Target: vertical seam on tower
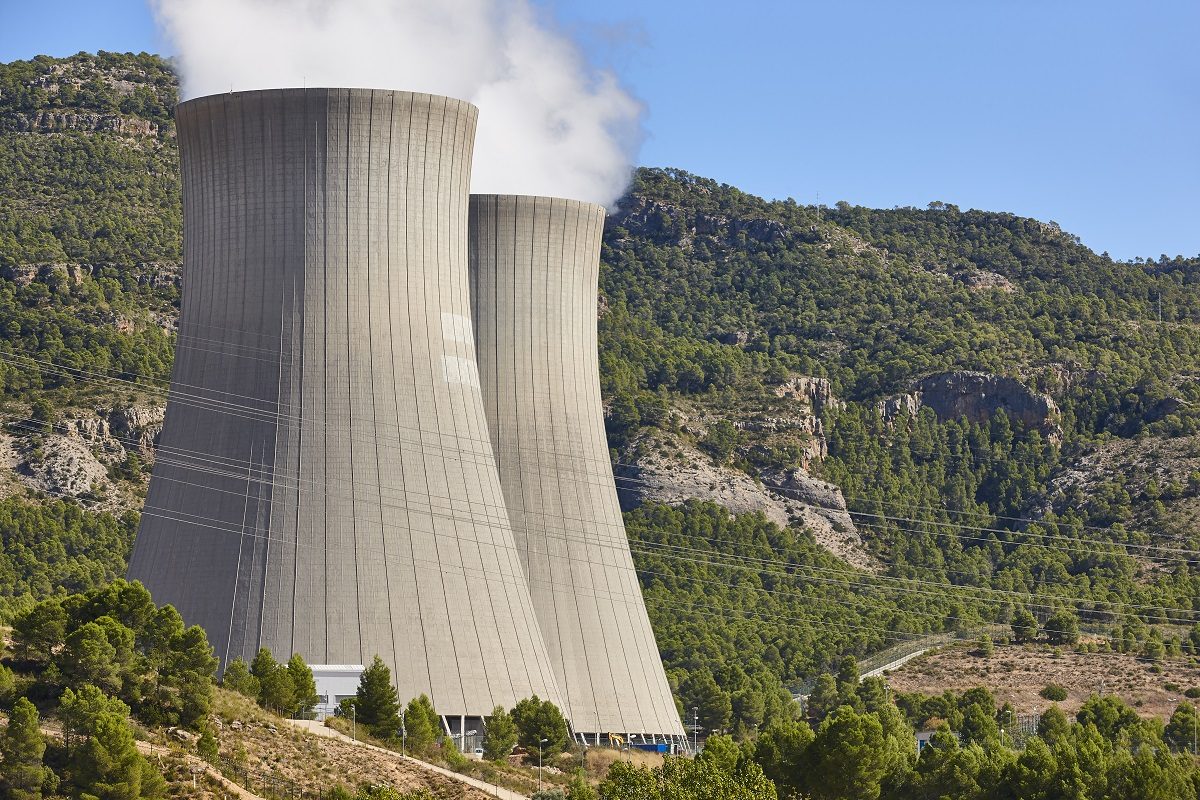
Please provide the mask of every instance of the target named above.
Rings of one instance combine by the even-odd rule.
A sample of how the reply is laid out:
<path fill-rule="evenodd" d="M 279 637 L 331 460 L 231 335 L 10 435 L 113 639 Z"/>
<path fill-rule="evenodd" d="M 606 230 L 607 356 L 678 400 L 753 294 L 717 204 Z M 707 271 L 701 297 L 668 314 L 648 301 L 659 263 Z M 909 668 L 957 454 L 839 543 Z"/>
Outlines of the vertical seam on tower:
<path fill-rule="evenodd" d="M 577 598 L 569 575 L 565 585 L 555 581 L 555 544 L 552 535 L 553 526 L 558 525 L 561 533 L 566 533 L 565 514 L 554 430 L 557 426 L 553 396 L 553 380 L 551 375 L 550 338 L 555 332 L 550 329 L 550 311 L 551 306 L 549 270 L 552 253 L 556 202 L 553 198 L 545 198 L 548 206 L 545 223 L 545 264 L 541 272 L 542 296 L 539 303 L 530 309 L 531 320 L 541 318 L 544 341 L 538 342 L 538 331 L 533 328 L 530 343 L 533 353 L 541 352 L 545 360 L 545 371 L 540 370 L 535 358 L 529 379 L 536 397 L 544 388 L 549 436 L 548 446 L 541 447 L 541 425 L 536 426 L 535 453 L 542 490 L 541 546 L 545 547 L 549 584 L 548 590 L 554 610 L 554 623 L 556 629 L 565 703 L 568 716 L 573 716 L 573 687 L 566 659 L 563 630 L 564 621 L 571 628 L 571 619 L 560 613 L 559 587 L 571 586 L 572 592 L 571 601 L 577 607 L 573 620 L 579 620 Z M 530 259 L 531 281 L 537 280 L 539 239 L 536 226 L 530 240 Z M 558 514 L 547 514 L 546 491 L 554 484 L 557 488 L 554 494 L 558 504 Z M 530 217 L 535 227 L 540 217 L 538 210 L 538 197 L 530 200 L 531 210 Z M 570 571 L 569 543 L 564 536 L 560 543 L 568 551 L 567 566 Z M 543 458 L 552 464 L 552 472 L 543 465 Z M 533 407 L 536 413 L 538 404 L 535 399 Z M 581 626 L 580 637 L 585 637 Z M 551 519 L 564 521 L 552 523 Z"/>
<path fill-rule="evenodd" d="M 478 401 L 467 383 L 460 383 L 458 390 L 461 406 L 461 415 L 455 415 L 456 422 L 460 417 L 477 433 L 482 432 L 482 440 L 461 435 L 458 439 L 458 469 L 462 476 L 467 519 L 465 525 L 470 530 L 473 558 L 478 561 L 481 581 L 489 574 L 480 537 L 480 527 L 486 528 L 491 543 L 504 520 L 492 521 L 493 512 L 489 508 L 496 498 L 488 498 L 486 492 L 480 490 L 476 498 L 483 506 L 483 522 L 482 526 L 473 512 L 469 479 L 481 490 L 484 483 L 483 474 L 494 470 L 495 484 L 499 483 L 498 465 L 492 453 L 490 461 L 481 455 L 491 449 L 483 406 L 482 387 L 477 385 Z M 454 237 L 448 244 L 450 248 L 460 247 L 469 235 L 469 185 L 466 194 L 457 192 L 459 174 L 465 171 L 461 162 L 465 160 L 467 149 L 465 142 L 459 145 L 459 132 L 465 115 L 470 116 L 470 110 L 455 102 L 453 147 L 454 151 L 447 197 L 446 220 L 451 223 L 462 216 L 465 223 L 460 236 Z M 491 672 L 487 667 L 487 656 L 480 632 L 480 625 L 471 607 L 468 568 L 459 536 L 460 559 L 463 569 L 463 585 L 467 592 L 466 612 L 471 621 L 480 655 L 479 667 L 488 698 L 494 697 Z M 471 310 L 469 256 L 464 250 L 448 253 L 451 263 L 458 261 L 457 274 L 462 283 L 453 282 L 449 285 L 451 306 L 457 301 L 465 300 L 464 317 L 470 325 Z M 500 635 L 494 592 L 486 591 L 493 629 L 488 632 L 494 639 L 502 663 L 504 650 Z M 472 336 L 458 342 L 459 349 L 468 348 L 478 377 L 478 356 Z M 468 478 L 468 462 L 474 467 L 474 475 Z M 503 582 L 502 570 L 496 577 Z M 500 570 L 498 559 L 493 568 Z M 464 696 L 464 713 L 468 704 Z M 443 351 L 446 345 L 443 331 Z"/>
<path fill-rule="evenodd" d="M 454 644 L 453 650 L 459 657 L 455 659 L 459 674 L 459 688 L 462 693 L 463 709 L 466 705 L 466 686 L 463 679 L 461 661 L 463 652 L 458 645 L 454 632 L 455 628 L 452 621 L 451 600 L 446 590 L 446 566 L 440 555 L 440 551 L 435 542 L 435 548 L 439 553 L 438 560 L 441 577 L 448 624 Z M 450 513 L 448 519 L 450 527 L 453 531 L 453 544 L 458 553 L 459 566 L 463 573 L 464 586 L 466 581 L 466 570 L 460 541 L 461 537 L 457 523 L 453 516 L 453 497 L 449 501 Z M 438 279 L 437 283 L 439 300 L 441 299 L 443 286 L 441 255 L 441 235 L 440 225 L 434 224 L 434 250 Z M 442 444 L 442 431 L 446 429 L 441 425 L 441 414 L 438 413 L 438 450 L 442 465 L 442 474 L 447 483 L 447 491 L 452 495 L 449 491 L 449 469 L 446 449 Z M 449 98 L 442 98 L 442 111 L 439 135 L 439 149 L 444 148 L 446 140 L 446 119 L 449 112 Z M 439 198 L 442 186 L 442 166 L 445 158 L 438 158 L 436 187 L 433 195 L 435 212 L 435 224 L 437 220 L 436 212 L 440 211 Z M 451 419 L 454 419 L 453 391 L 448 384 L 446 394 L 451 406 Z M 441 355 L 445 358 L 445 338 L 439 336 Z M 428 296 L 426 296 L 427 325 L 429 324 L 428 311 Z M 477 647 L 480 643 L 477 634 L 475 640 Z M 482 662 L 482 648 L 480 648 L 480 657 Z"/>
<path fill-rule="evenodd" d="M 597 611 L 603 601 L 596 593 L 598 582 L 587 557 L 588 541 L 587 527 L 596 520 L 595 508 L 591 502 L 591 482 L 587 473 L 587 465 L 590 454 L 586 453 L 585 433 L 580 426 L 581 444 L 585 450 L 579 465 L 579 476 L 575 483 L 578 501 L 587 500 L 587 511 L 583 502 L 579 502 L 577 512 L 582 519 L 580 526 L 580 536 L 584 544 L 585 562 L 587 567 L 589 583 Z M 572 267 L 571 284 L 567 283 L 567 275 L 561 271 L 568 263 L 565 235 L 560 263 L 561 288 L 568 289 L 572 287 L 584 262 L 580 257 L 579 246 L 579 223 L 583 209 L 582 205 L 574 204 L 575 224 L 571 226 L 574 236 L 571 263 Z M 612 655 L 608 633 L 602 619 L 598 619 L 598 631 L 608 667 L 607 671 L 614 684 L 613 701 L 622 717 L 620 698 L 616 685 L 616 676 L 611 673 Z M 578 290 L 569 293 L 562 305 L 572 311 L 572 327 L 570 339 L 576 343 L 576 348 L 581 343 L 576 314 L 582 312 L 586 316 L 586 308 L 580 309 Z M 596 721 L 596 730 L 592 733 L 599 733 L 601 727 L 599 699 L 596 695 L 596 681 L 591 660 L 587 661 L 587 673 L 592 693 L 592 707 Z M 604 578 L 605 592 L 611 598 L 605 561 L 604 544 L 600 539 L 597 549 L 601 574 Z M 579 370 L 575 368 L 572 372 L 573 392 L 572 407 L 578 411 L 580 400 L 578 385 Z M 566 374 L 562 378 L 563 386 L 567 386 Z M 588 295 L 584 289 L 583 298 Z"/>
<path fill-rule="evenodd" d="M 387 548 L 388 529 L 386 524 L 383 497 L 383 472 L 379 451 L 378 409 L 376 404 L 374 348 L 373 337 L 368 335 L 368 348 L 370 365 L 372 421 L 375 433 L 376 479 L 380 509 L 379 514 L 382 567 L 387 605 L 387 627 L 392 643 L 393 662 L 397 667 L 393 675 L 393 682 L 398 692 L 399 666 L 396 650 Z M 384 308 L 390 310 L 390 236 L 391 136 L 391 120 L 394 102 L 394 93 L 388 93 L 388 139 L 384 211 L 384 234 L 386 243 L 385 272 L 387 282 L 389 302 L 384 302 Z M 371 127 L 368 142 L 368 209 L 367 216 L 368 272 L 367 288 L 370 296 L 371 217 L 372 197 L 370 191 L 370 175 L 373 170 L 370 155 L 373 146 L 375 91 L 371 90 L 370 110 Z M 368 312 L 368 332 L 373 330 L 372 320 L 373 296 L 366 297 Z M 388 347 L 391 351 L 391 314 L 387 313 L 389 328 Z M 360 641 L 360 651 L 365 655 Z"/>
<path fill-rule="evenodd" d="M 283 301 L 281 296 L 280 305 L 279 358 L 275 366 L 277 373 L 275 400 L 275 415 L 272 419 L 273 437 L 270 466 L 270 482 L 260 481 L 259 504 L 261 510 L 262 492 L 267 491 L 267 534 L 265 538 L 263 563 L 259 594 L 259 620 L 256 644 L 261 647 L 263 642 L 266 605 L 267 583 L 270 566 L 272 531 L 274 527 L 271 523 L 274 516 L 273 492 L 279 444 L 280 387 L 283 374 Z M 260 134 L 263 152 L 260 162 L 262 184 L 260 188 L 265 206 L 267 199 L 267 170 L 265 165 L 273 160 L 269 158 L 268 143 L 274 139 Z M 259 294 L 260 320 L 265 322 L 266 314 L 268 276 L 266 269 L 260 269 L 261 288 Z M 271 262 L 267 255 L 268 245 L 266 237 L 268 212 L 264 211 L 261 232 L 263 246 L 261 256 L 263 265 Z M 269 113 L 261 112 L 260 119 L 263 131 L 271 129 L 271 119 Z M 265 367 L 254 367 L 255 372 L 265 371 Z M 269 225 L 275 230 L 276 216 Z M 268 94 L 260 95 L 260 106 Z M 260 343 L 264 338 L 260 333 L 256 337 Z M 276 213 L 278 209 L 270 209 Z M 278 280 L 273 278 L 272 284 Z"/>
<path fill-rule="evenodd" d="M 322 188 L 322 222 L 321 226 L 322 254 L 322 313 L 323 317 L 322 332 L 323 369 L 322 380 L 322 411 L 321 424 L 324 431 L 322 451 L 324 466 L 322 478 L 328 484 L 329 476 L 329 394 L 328 390 L 329 352 L 329 296 L 328 251 L 329 247 L 328 224 L 328 162 L 329 102 L 333 93 L 325 93 L 325 124 L 326 134 L 324 143 L 325 157 L 325 184 Z M 325 596 L 325 663 L 330 663 L 329 610 L 329 543 L 328 528 L 325 524 L 322 550 L 325 562 L 323 587 Z M 322 500 L 324 511 L 322 518 L 327 521 L 328 507 L 328 498 L 326 493 Z"/>
<path fill-rule="evenodd" d="M 515 637 L 517 630 L 517 622 L 510 582 L 505 579 L 505 558 L 502 552 L 501 543 L 497 541 L 498 527 L 508 522 L 510 537 L 515 533 L 504 501 L 498 447 L 498 430 L 494 435 L 488 423 L 489 394 L 482 381 L 483 353 L 478 336 L 479 326 L 475 324 L 475 314 L 481 298 L 486 295 L 485 280 L 478 267 L 483 261 L 478 255 L 481 244 L 479 235 L 470 236 L 475 227 L 472 223 L 472 210 L 485 205 L 485 201 L 468 196 L 468 245 L 467 261 L 470 314 L 472 329 L 470 338 L 475 350 L 480 381 L 480 408 L 483 413 L 482 428 L 486 433 L 496 478 L 493 493 L 486 499 L 490 509 L 503 508 L 504 514 L 497 513 L 497 517 L 503 517 L 502 521 L 492 524 L 489 514 L 485 514 L 489 527 L 489 553 L 494 562 L 502 588 L 504 606 Z M 513 675 L 514 664 L 509 664 L 506 654 L 501 659 L 507 682 L 508 697 L 516 697 L 517 690 Z M 500 638 L 501 653 L 513 644 L 504 640 L 499 628 L 499 620 L 495 608 L 496 599 L 490 596 L 493 618 L 497 623 L 497 634 Z M 494 354 L 488 353 L 486 363 L 494 363 Z M 518 642 L 517 653 L 523 653 L 524 649 Z M 513 560 L 509 552 L 509 566 Z M 520 575 L 512 577 L 520 581 Z M 483 551 L 481 547 L 481 564 Z M 486 464 L 482 469 L 487 470 Z"/>
<path fill-rule="evenodd" d="M 516 509 L 509 508 L 501 469 L 503 440 L 506 434 L 502 431 L 499 409 L 501 405 L 500 382 L 493 379 L 491 395 L 496 409 L 493 415 L 496 419 L 495 446 L 493 457 L 496 461 L 500 499 L 509 527 L 513 548 L 508 554 L 508 565 L 514 569 L 510 581 L 505 583 L 505 593 L 512 616 L 515 635 L 520 617 L 524 620 L 530 636 L 536 635 L 545 652 L 544 637 L 537 623 L 528 584 L 527 568 L 517 538 Z M 497 316 L 498 301 L 501 282 L 499 278 L 500 253 L 501 197 L 492 194 L 481 204 L 490 209 L 488 233 L 492 252 L 489 274 L 490 286 L 485 295 L 491 310 L 488 330 L 498 331 Z M 503 355 L 500 346 L 500 336 L 493 334 L 490 338 L 492 372 L 498 374 L 500 361 Z M 530 669 L 528 648 L 519 643 L 517 647 L 525 680 L 532 688 L 533 674 Z M 539 679 L 542 683 L 553 679 L 552 666 L 546 660 L 534 658 Z M 523 497 L 520 501 L 520 526 L 527 547 L 527 539 Z M 511 697 L 519 699 L 517 687 L 510 668 L 509 675 Z M 498 562 L 502 563 L 499 553 L 503 545 L 497 544 Z M 480 258 L 478 263 L 485 263 L 485 259 Z M 493 434 L 489 431 L 489 439 L 493 439 Z"/>
<path fill-rule="evenodd" d="M 251 443 L 251 451 L 250 458 L 247 464 L 246 487 L 244 496 L 243 511 L 241 529 L 239 533 L 238 558 L 233 585 L 233 601 L 230 612 L 230 628 L 227 636 L 226 651 L 226 664 L 229 660 L 229 653 L 232 643 L 233 621 L 236 614 L 237 602 L 237 586 L 240 579 L 240 570 L 242 549 L 245 533 L 246 521 L 248 514 L 249 488 L 253 466 L 253 443 Z"/>
<path fill-rule="evenodd" d="M 421 646 L 426 662 L 426 678 L 432 696 L 433 694 L 433 670 L 430 661 L 430 650 L 425 625 L 425 612 L 421 607 L 420 592 L 411 513 L 409 509 L 409 494 L 406 488 L 404 494 L 413 572 L 414 595 L 418 610 L 418 620 L 421 631 Z M 409 219 L 412 202 L 413 181 L 411 172 L 413 117 L 417 96 L 409 94 L 409 112 L 404 122 L 408 126 L 405 192 L 405 270 L 407 286 L 412 280 L 409 255 L 409 237 L 411 230 Z M 425 484 L 426 494 L 429 490 L 429 479 L 424 450 L 424 434 L 419 397 L 415 396 L 417 449 Z M 405 300 L 408 305 L 407 319 L 409 328 L 407 335 L 410 352 L 410 365 L 414 387 L 417 383 L 416 353 L 413 343 L 412 294 L 411 289 L 407 294 Z M 423 145 L 426 158 L 428 153 L 428 133 L 429 121 L 427 112 Z M 430 525 L 434 526 L 432 504 L 430 504 Z M 422 184 L 425 177 L 425 161 L 422 165 Z M 399 406 L 397 402 L 397 416 L 399 416 Z"/>
<path fill-rule="evenodd" d="M 529 600 L 525 616 L 528 623 L 541 639 L 544 659 L 537 659 L 543 682 L 555 676 L 554 665 L 541 628 L 536 605 L 533 600 L 530 579 L 532 571 L 532 549 L 530 545 L 530 521 L 531 509 L 526 500 L 523 480 L 517 479 L 517 486 L 519 491 L 521 522 L 524 535 L 525 563 L 521 563 L 522 552 L 517 553 L 518 566 L 525 572 L 525 587 Z M 511 201 L 512 246 L 510 268 L 512 279 L 509 283 L 512 291 L 511 307 L 516 310 L 518 293 L 517 276 L 524 272 L 518 268 L 519 234 L 518 214 L 520 198 L 496 196 L 495 201 L 497 212 L 497 231 L 501 217 L 500 210 L 503 203 Z M 517 315 L 513 314 L 510 318 L 509 336 L 511 357 L 508 373 L 514 376 L 518 374 L 517 363 L 518 356 Z M 518 412 L 514 417 L 513 450 L 519 476 L 522 472 L 521 429 L 521 416 Z M 515 382 L 511 384 L 514 402 L 513 407 L 518 409 Z M 499 258 L 497 258 L 496 280 L 499 287 Z M 528 672 L 528 662 L 523 655 L 523 662 Z M 559 698 L 566 706 L 565 695 Z M 495 252 L 499 253 L 499 236 Z"/>
<path fill-rule="evenodd" d="M 353 371 L 354 363 L 351 351 L 351 274 L 353 270 L 350 254 L 351 229 L 352 179 L 353 116 L 354 90 L 348 89 L 346 93 L 346 137 L 345 168 L 345 252 L 344 272 L 345 280 L 345 320 L 344 325 L 346 353 L 347 424 L 349 433 L 347 441 L 349 452 L 350 522 L 354 555 L 355 579 L 355 612 L 358 635 L 358 650 L 361 656 L 363 646 L 362 621 L 361 584 L 359 579 L 358 528 L 355 511 L 357 496 L 354 474 L 354 436 L 353 417 L 354 405 L 353 390 L 354 376 Z"/>
<path fill-rule="evenodd" d="M 292 342 L 293 352 L 296 352 L 295 320 L 299 318 L 299 374 L 295 381 L 297 388 L 296 405 L 288 404 L 298 415 L 296 429 L 296 519 L 294 531 L 293 574 L 291 612 L 291 639 L 294 648 L 296 643 L 296 602 L 299 579 L 299 553 L 302 523 L 301 514 L 303 489 L 304 415 L 304 353 L 305 291 L 302 285 L 299 297 L 301 312 L 297 314 L 296 276 L 293 272 L 292 287 L 293 338 Z M 307 268 L 307 223 L 308 191 L 307 148 L 303 145 L 307 139 L 309 122 L 308 113 L 308 92 L 303 88 L 301 96 L 302 113 L 301 126 L 301 158 L 303 165 L 301 190 L 300 223 L 301 248 L 300 257 L 300 280 L 304 280 Z"/>
<path fill-rule="evenodd" d="M 555 619 L 555 625 L 558 642 L 558 659 L 564 680 L 563 699 L 569 715 L 571 704 L 571 688 L 568 681 L 565 657 L 561 634 L 558 624 L 562 617 L 559 613 L 556 585 L 554 578 L 554 559 L 548 534 L 550 516 L 547 512 L 546 490 L 544 486 L 539 488 L 538 497 L 539 505 L 538 524 L 540 544 L 547 549 L 541 552 L 545 559 L 548 591 Z M 543 454 L 549 456 L 554 448 L 542 449 L 541 427 L 536 417 L 537 407 L 539 363 L 537 356 L 539 348 L 537 340 L 538 331 L 535 324 L 536 314 L 530 314 L 530 337 L 528 343 L 530 359 L 530 395 L 533 400 L 531 409 L 535 415 L 533 431 L 533 447 L 532 455 L 539 480 L 548 483 L 548 476 L 543 465 Z M 538 233 L 537 197 L 528 198 L 530 208 L 529 218 L 530 222 L 528 273 L 530 282 L 530 300 L 545 308 L 546 299 L 546 280 L 542 280 L 540 299 L 535 294 Z M 553 656 L 547 652 L 553 672 Z M 516 204 L 519 220 L 520 198 Z M 547 232 L 547 254 L 549 251 L 549 233 Z M 549 217 L 546 227 L 549 232 Z M 543 324 L 543 333 L 547 332 Z"/>

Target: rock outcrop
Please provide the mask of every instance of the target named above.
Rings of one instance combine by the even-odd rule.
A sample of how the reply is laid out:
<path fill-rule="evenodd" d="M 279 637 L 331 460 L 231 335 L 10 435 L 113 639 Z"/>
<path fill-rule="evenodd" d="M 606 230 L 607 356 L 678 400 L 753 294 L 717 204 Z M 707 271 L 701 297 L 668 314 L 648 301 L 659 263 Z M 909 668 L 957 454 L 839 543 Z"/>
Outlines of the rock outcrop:
<path fill-rule="evenodd" d="M 93 493 L 107 480 L 108 470 L 92 451 L 85 440 L 77 436 L 52 436 L 35 448 L 26 450 L 26 459 L 19 468 L 19 474 L 26 478 L 26 483 L 32 488 L 57 496 L 78 498 Z"/>
<path fill-rule="evenodd" d="M 45 133 L 56 133 L 64 131 L 109 132 L 127 136 L 146 137 L 156 137 L 160 130 L 159 125 L 143 118 L 78 110 L 42 111 L 19 113 L 14 112 L 3 116 L 4 129 L 20 132 Z"/>
<path fill-rule="evenodd" d="M 60 436 L 82 440 L 90 447 L 100 451 L 102 459 L 110 464 L 124 459 L 129 451 L 133 449 L 142 459 L 152 459 L 157 438 L 162 429 L 165 409 L 161 406 L 138 405 L 111 409 L 101 408 L 92 416 L 64 419 L 55 426 L 54 432 Z"/>
<path fill-rule="evenodd" d="M 836 398 L 833 392 L 831 383 L 828 379 L 808 376 L 794 376 L 773 391 L 777 397 L 791 399 L 808 404 L 814 413 L 819 414 L 828 409 L 836 409 L 842 406 L 841 401 Z"/>
<path fill-rule="evenodd" d="M 1059 410 L 1052 397 L 1036 392 L 1018 380 L 1010 377 L 975 371 L 955 371 L 932 375 L 917 382 L 913 391 L 880 401 L 879 410 L 886 420 L 890 421 L 902 413 L 915 414 L 921 407 L 928 407 L 943 421 L 965 418 L 974 423 L 985 423 L 1002 410 L 1013 422 L 1038 431 L 1055 441 L 1061 440 L 1062 432 L 1058 424 Z"/>
<path fill-rule="evenodd" d="M 760 483 L 741 471 L 715 465 L 708 457 L 693 449 L 646 434 L 627 453 L 628 463 L 618 470 L 617 483 L 623 508 L 629 509 L 648 501 L 677 505 L 689 499 L 710 501 L 721 505 L 734 514 L 760 512 L 781 527 L 797 524 L 808 529 L 819 544 L 855 567 L 875 571 L 880 565 L 866 550 L 838 487 L 812 477 L 801 470 L 783 471 L 767 476 Z"/>
<path fill-rule="evenodd" d="M 100 408 L 93 414 L 65 418 L 54 424 L 49 432 L 33 433 L 6 442 L 7 460 L 19 483 L 27 488 L 59 497 L 71 497 L 99 502 L 109 481 L 109 468 L 126 460 L 131 451 L 145 463 L 153 462 L 156 441 L 164 420 L 164 407 L 156 405 L 132 405 L 118 408 Z M 104 501 L 114 508 L 120 507 L 122 499 L 115 496 Z"/>

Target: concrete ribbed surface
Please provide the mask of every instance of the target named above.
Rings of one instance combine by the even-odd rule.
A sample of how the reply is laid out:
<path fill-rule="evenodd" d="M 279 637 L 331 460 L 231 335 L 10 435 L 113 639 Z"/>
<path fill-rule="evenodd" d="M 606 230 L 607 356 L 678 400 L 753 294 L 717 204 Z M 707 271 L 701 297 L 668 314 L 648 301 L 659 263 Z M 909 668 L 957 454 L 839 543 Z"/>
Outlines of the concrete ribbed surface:
<path fill-rule="evenodd" d="M 481 715 L 534 694 L 560 699 L 532 606 L 504 502 L 483 408 L 471 328 L 466 246 L 469 179 L 477 109 L 463 102 L 429 95 L 354 89 L 311 89 L 233 93 L 183 102 L 177 112 L 184 194 L 185 264 L 180 336 L 160 449 L 129 573 L 190 622 L 203 625 L 223 662 L 267 646 L 281 659 L 297 651 L 311 663 L 367 663 L 377 653 L 392 667 L 401 698 L 427 692 L 442 715 Z"/>
<path fill-rule="evenodd" d="M 507 507 L 528 578 L 531 597 L 574 731 L 590 734 L 611 732 L 677 736 L 684 735 L 642 599 L 618 503 L 604 430 L 597 353 L 597 278 L 604 210 L 596 205 L 543 197 L 472 195 L 470 209 L 470 254 L 473 309 L 481 385 Z"/>

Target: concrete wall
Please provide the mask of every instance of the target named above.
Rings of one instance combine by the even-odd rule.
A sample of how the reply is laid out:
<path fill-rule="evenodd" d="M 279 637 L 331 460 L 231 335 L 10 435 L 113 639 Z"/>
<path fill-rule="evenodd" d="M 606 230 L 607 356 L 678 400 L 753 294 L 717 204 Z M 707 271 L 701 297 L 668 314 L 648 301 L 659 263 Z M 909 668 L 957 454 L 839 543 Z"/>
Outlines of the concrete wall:
<path fill-rule="evenodd" d="M 466 246 L 469 179 L 477 109 L 460 101 L 428 95 L 369 90 L 311 89 L 232 93 L 183 102 L 177 115 L 184 192 L 185 268 L 180 334 L 164 430 L 129 575 L 144 582 L 159 603 L 174 603 L 187 622 L 203 625 L 223 662 L 269 647 L 281 660 L 298 651 L 311 663 L 369 663 L 377 653 L 391 666 L 402 700 L 426 691 L 442 715 L 481 715 L 534 694 L 560 699 L 518 558 L 486 425 L 471 330 Z"/>
<path fill-rule="evenodd" d="M 538 197 L 472 195 L 470 209 L 470 254 L 473 310 L 481 385 L 507 507 L 528 578 L 529 588 L 571 724 L 576 732 L 684 735 L 641 596 L 616 495 L 603 422 L 597 352 L 597 287 L 600 241 L 605 217 L 602 207 L 567 200 Z"/>

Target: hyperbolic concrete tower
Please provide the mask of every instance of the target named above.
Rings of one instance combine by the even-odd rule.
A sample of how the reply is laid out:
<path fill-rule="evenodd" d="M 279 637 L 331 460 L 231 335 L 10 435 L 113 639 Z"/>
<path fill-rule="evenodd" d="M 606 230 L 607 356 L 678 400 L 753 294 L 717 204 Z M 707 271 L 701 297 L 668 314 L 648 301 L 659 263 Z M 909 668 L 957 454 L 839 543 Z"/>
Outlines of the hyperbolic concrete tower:
<path fill-rule="evenodd" d="M 470 319 L 467 253 L 468 187 L 477 110 L 465 102 L 429 95 L 353 89 L 310 89 L 234 93 L 191 100 L 177 107 L 185 218 L 185 271 L 180 332 L 164 431 L 129 574 L 206 631 L 223 662 L 268 647 L 280 658 L 299 651 L 310 663 L 367 663 L 377 653 L 390 663 L 401 699 L 427 692 L 442 715 L 479 716 L 533 694 L 562 702 L 533 610 L 504 502 L 481 398 Z"/>
<path fill-rule="evenodd" d="M 573 729 L 589 738 L 609 732 L 634 733 L 659 739 L 684 736 L 641 595 L 616 494 L 603 423 L 597 349 L 597 287 L 600 241 L 606 212 L 599 206 L 556 198 L 472 194 L 470 209 L 470 254 L 473 314 L 483 395 L 506 503 L 529 582 L 529 589 Z"/>

